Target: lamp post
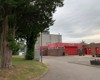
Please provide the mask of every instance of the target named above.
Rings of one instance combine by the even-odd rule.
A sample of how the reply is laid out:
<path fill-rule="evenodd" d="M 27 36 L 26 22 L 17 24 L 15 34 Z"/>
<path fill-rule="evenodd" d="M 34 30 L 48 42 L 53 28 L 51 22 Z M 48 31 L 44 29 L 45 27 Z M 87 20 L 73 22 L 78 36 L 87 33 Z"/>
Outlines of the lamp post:
<path fill-rule="evenodd" d="M 42 31 L 40 37 L 41 39 L 40 43 L 41 41 L 41 44 L 40 47 L 41 45 L 40 49 L 41 61 L 42 63 L 42 55 L 43 57 L 42 48 Z"/>

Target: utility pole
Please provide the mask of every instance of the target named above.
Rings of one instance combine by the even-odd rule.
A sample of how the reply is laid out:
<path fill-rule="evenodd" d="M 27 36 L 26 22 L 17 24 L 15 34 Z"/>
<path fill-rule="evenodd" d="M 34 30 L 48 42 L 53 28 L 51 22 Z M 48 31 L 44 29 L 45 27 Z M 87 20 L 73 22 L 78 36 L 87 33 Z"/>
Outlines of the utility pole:
<path fill-rule="evenodd" d="M 42 48 L 42 31 L 41 33 L 41 37 L 40 35 L 41 39 L 41 43 L 40 47 L 41 45 L 40 49 L 41 61 L 42 63 L 42 55 L 43 57 Z"/>

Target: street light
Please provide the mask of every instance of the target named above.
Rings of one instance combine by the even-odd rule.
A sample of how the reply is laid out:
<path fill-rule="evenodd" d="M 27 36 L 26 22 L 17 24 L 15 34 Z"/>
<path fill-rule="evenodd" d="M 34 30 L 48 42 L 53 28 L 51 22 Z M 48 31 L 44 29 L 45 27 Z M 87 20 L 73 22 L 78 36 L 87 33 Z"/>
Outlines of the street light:
<path fill-rule="evenodd" d="M 42 31 L 40 35 L 41 41 L 41 43 L 40 47 L 41 45 L 40 49 L 41 61 L 42 63 L 42 55 L 43 57 L 42 50 Z"/>

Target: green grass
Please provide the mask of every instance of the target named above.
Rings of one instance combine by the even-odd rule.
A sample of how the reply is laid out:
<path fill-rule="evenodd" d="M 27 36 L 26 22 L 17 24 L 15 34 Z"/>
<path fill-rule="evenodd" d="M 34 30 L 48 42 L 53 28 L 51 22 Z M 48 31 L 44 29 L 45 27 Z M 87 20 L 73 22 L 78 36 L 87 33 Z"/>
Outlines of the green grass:
<path fill-rule="evenodd" d="M 41 74 L 47 70 L 47 65 L 44 64 L 36 61 L 30 61 L 24 60 L 24 57 L 22 56 L 13 56 L 12 60 L 13 66 L 13 68 L 9 70 L 0 70 L 0 80 L 33 80 L 37 77 L 41 75 Z"/>

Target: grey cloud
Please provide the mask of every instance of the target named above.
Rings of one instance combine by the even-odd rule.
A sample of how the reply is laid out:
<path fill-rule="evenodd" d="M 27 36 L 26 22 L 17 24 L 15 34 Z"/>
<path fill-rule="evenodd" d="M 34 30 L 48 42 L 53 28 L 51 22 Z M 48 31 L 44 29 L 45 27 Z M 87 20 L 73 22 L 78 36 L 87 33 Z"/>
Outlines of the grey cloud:
<path fill-rule="evenodd" d="M 54 15 L 54 19 L 56 19 L 54 26 L 51 27 L 51 32 L 55 33 L 58 32 L 56 33 L 61 33 L 62 35 L 66 35 L 67 37 L 76 38 L 80 38 L 93 35 L 98 34 L 100 34 L 100 0 L 65 0 L 65 4 L 63 8 L 58 8 L 56 13 Z"/>

